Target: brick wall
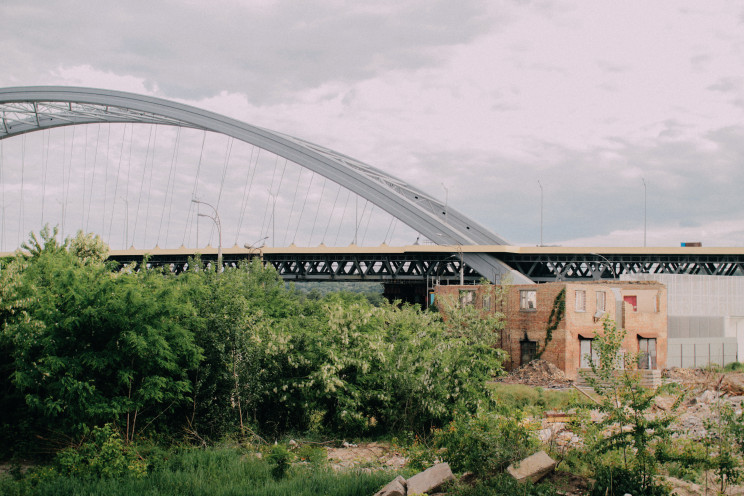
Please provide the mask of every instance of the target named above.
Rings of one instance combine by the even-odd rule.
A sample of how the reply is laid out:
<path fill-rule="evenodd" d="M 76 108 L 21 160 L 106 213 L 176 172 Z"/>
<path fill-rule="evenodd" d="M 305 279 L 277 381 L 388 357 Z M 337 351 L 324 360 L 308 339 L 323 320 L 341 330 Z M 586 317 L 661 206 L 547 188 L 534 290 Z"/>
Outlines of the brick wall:
<path fill-rule="evenodd" d="M 602 316 L 607 315 L 628 330 L 623 347 L 633 355 L 639 351 L 639 337 L 656 339 L 657 369 L 666 367 L 667 352 L 667 305 L 666 288 L 663 284 L 652 282 L 601 281 L 573 283 L 560 282 L 535 285 L 515 285 L 509 287 L 503 308 L 493 304 L 490 311 L 503 311 L 506 318 L 506 325 L 500 336 L 500 346 L 510 355 L 505 365 L 508 370 L 521 365 L 521 342 L 526 338 L 537 343 L 538 351 L 543 350 L 541 358 L 552 363 L 565 372 L 569 378 L 577 378 L 581 361 L 580 338 L 592 338 L 602 330 Z M 546 344 L 546 332 L 549 318 L 557 296 L 565 288 L 565 315 L 552 334 L 551 340 Z M 436 287 L 437 298 L 447 295 L 457 299 L 461 290 L 475 290 L 474 303 L 477 308 L 482 308 L 483 286 L 458 286 L 454 285 Z M 535 291 L 535 308 L 521 308 L 520 295 L 522 291 Z M 598 312 L 597 292 L 605 292 L 605 312 Z M 638 304 L 635 311 L 631 304 L 621 299 L 626 296 L 637 296 Z M 577 291 L 582 291 L 584 295 L 583 311 L 577 308 Z"/>

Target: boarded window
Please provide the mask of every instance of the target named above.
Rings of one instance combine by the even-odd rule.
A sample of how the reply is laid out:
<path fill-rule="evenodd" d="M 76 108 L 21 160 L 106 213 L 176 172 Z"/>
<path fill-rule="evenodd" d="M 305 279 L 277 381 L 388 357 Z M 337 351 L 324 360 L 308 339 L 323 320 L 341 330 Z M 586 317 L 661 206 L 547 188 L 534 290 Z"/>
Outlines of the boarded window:
<path fill-rule="evenodd" d="M 586 312 L 586 290 L 575 290 L 575 308 L 577 312 Z"/>
<path fill-rule="evenodd" d="M 597 312 L 605 312 L 606 310 L 606 293 L 603 291 L 601 291 L 596 293 L 596 308 Z"/>
<path fill-rule="evenodd" d="M 520 310 L 535 310 L 537 306 L 536 303 L 536 290 L 520 290 Z"/>

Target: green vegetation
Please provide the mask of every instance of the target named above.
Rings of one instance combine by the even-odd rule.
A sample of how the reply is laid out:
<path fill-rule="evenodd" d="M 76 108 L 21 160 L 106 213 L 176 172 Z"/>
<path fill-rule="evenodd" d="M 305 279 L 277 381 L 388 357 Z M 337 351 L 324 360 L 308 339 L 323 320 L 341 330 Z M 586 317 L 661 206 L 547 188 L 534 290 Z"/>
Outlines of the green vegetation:
<path fill-rule="evenodd" d="M 633 356 L 624 356 L 625 369 L 617 370 L 624 333 L 608 319 L 594 344 L 600 355 L 589 378 L 599 405 L 576 393 L 494 382 L 506 354 L 495 347 L 505 318 L 446 298 L 439 299 L 441 314 L 411 306 L 390 304 L 356 292 L 308 293 L 287 285 L 258 260 L 218 272 L 193 258 L 184 274 L 106 264 L 106 247 L 97 236 L 82 234 L 59 243 L 56 230 L 45 228 L 24 245 L 25 252 L 0 263 L 0 459 L 17 465 L 0 478 L 0 494 L 215 494 L 370 495 L 397 475 L 378 466 L 368 473 L 331 470 L 323 445 L 347 439 L 389 439 L 410 460 L 405 475 L 443 459 L 459 474 L 469 471 L 474 479 L 451 483 L 446 490 L 458 496 L 515 494 L 552 495 L 558 490 L 549 484 L 519 485 L 503 474 L 505 467 L 541 449 L 537 434 L 544 411 L 579 409 L 568 435 L 579 434 L 583 445 L 565 445 L 552 436 L 545 446 L 566 476 L 594 478 L 593 494 L 669 494 L 659 476 L 669 473 L 698 483 L 705 473 L 715 475 L 719 492 L 743 478 L 744 414 L 719 400 L 715 416 L 705 422 L 707 437 L 700 440 L 672 439 L 670 427 L 683 396 L 669 387 L 649 389 L 641 387 Z M 677 394 L 673 408 L 652 413 L 658 395 Z M 557 298 L 551 323 L 561 319 L 562 297 Z M 493 304 L 504 294 L 488 284 Z M 20 461 L 32 461 L 29 471 L 20 471 Z M 314 442 L 285 443 L 290 437 Z"/>
<path fill-rule="evenodd" d="M 7 496 L 73 494 L 125 496 L 137 494 L 160 495 L 206 495 L 299 496 L 368 496 L 396 476 L 390 472 L 384 471 L 369 472 L 355 471 L 335 473 L 323 465 L 294 463 L 279 478 L 274 474 L 276 465 L 270 461 L 260 459 L 252 452 L 236 448 L 216 448 L 200 449 L 186 448 L 171 451 L 166 459 L 161 459 L 150 465 L 146 477 L 139 474 L 103 474 L 99 477 L 83 477 L 60 472 L 56 465 L 37 468 L 22 478 L 15 480 L 9 477 L 0 477 L 0 493 Z"/>

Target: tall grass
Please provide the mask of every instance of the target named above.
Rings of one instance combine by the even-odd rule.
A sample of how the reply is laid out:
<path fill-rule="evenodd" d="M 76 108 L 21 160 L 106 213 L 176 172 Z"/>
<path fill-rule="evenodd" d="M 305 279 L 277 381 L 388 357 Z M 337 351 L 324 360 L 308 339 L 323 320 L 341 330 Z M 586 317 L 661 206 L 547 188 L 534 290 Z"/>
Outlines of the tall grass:
<path fill-rule="evenodd" d="M 364 472 L 356 471 L 336 473 L 324 466 L 313 464 L 293 466 L 286 477 L 280 480 L 273 480 L 270 463 L 235 449 L 217 448 L 202 450 L 184 450 L 174 453 L 150 474 L 143 478 L 96 479 L 90 480 L 54 475 L 47 468 L 16 481 L 7 476 L 0 479 L 0 494 L 11 496 L 28 494 L 48 496 L 57 495 L 151 495 L 196 496 L 205 495 L 226 496 L 231 495 L 286 496 L 369 496 L 395 477 L 393 473 L 385 471 Z M 39 476 L 46 469 L 48 474 Z"/>
<path fill-rule="evenodd" d="M 488 385 L 492 388 L 497 404 L 496 410 L 504 414 L 514 410 L 522 410 L 529 414 L 534 415 L 550 410 L 563 410 L 571 408 L 585 402 L 585 398 L 581 397 L 575 390 L 558 390 L 546 389 L 519 384 L 492 383 Z"/>

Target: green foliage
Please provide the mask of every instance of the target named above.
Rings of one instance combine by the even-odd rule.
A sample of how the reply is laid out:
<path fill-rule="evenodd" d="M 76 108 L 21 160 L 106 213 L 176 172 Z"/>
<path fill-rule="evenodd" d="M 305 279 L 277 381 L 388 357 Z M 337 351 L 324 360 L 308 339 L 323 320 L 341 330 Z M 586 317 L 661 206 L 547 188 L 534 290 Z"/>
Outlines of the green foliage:
<path fill-rule="evenodd" d="M 194 315 L 193 309 L 182 301 L 181 295 L 161 275 L 146 271 L 130 274 L 114 274 L 103 264 L 92 259 L 82 260 L 63 249 L 42 230 L 43 246 L 32 237 L 31 247 L 34 255 L 20 270 L 14 291 L 16 300 L 23 302 L 23 311 L 7 316 L 0 340 L 9 357 L 12 369 L 10 376 L 16 392 L 23 395 L 30 411 L 52 431 L 77 436 L 94 426 L 113 421 L 125 426 L 126 439 L 131 440 L 138 426 L 145 427 L 174 406 L 186 400 L 191 388 L 186 372 L 198 362 L 200 354 L 189 328 Z"/>
<path fill-rule="evenodd" d="M 534 432 L 525 423 L 517 411 L 509 416 L 504 416 L 487 413 L 480 413 L 474 416 L 457 416 L 446 428 L 435 432 L 435 444 L 443 449 L 442 458 L 449 463 L 452 469 L 457 472 L 469 471 L 482 478 L 491 477 L 503 470 L 511 463 L 521 460 L 537 451 L 539 443 Z"/>
<path fill-rule="evenodd" d="M 255 496 L 351 496 L 372 494 L 385 484 L 394 478 L 396 474 L 383 470 L 370 472 L 354 471 L 336 473 L 322 466 L 312 464 L 291 467 L 284 478 L 276 481 L 271 474 L 271 465 L 267 460 L 258 458 L 243 450 L 231 448 L 190 449 L 174 450 L 166 456 L 166 461 L 158 465 L 145 477 L 124 476 L 119 478 L 85 478 L 63 475 L 50 467 L 38 468 L 19 480 L 14 480 L 9 476 L 0 476 L 0 494 L 12 496 L 20 495 L 31 496 L 74 494 L 121 496 L 140 494 L 211 496 L 225 496 L 239 494 L 249 494 Z"/>
<path fill-rule="evenodd" d="M 557 496 L 559 493 L 550 485 L 545 483 L 535 484 L 528 482 L 520 483 L 510 476 L 505 474 L 501 474 L 497 476 L 484 481 L 479 481 L 473 486 L 462 484 L 456 486 L 447 493 L 453 496 Z"/>
<path fill-rule="evenodd" d="M 665 486 L 657 484 L 649 484 L 643 474 L 633 469 L 609 465 L 610 466 L 599 466 L 595 474 L 596 481 L 591 492 L 591 496 L 623 496 L 627 494 L 650 496 L 666 496 L 670 494 L 670 490 Z"/>
<path fill-rule="evenodd" d="M 271 472 L 273 477 L 278 480 L 284 478 L 290 465 L 290 461 L 292 456 L 286 445 L 282 444 L 276 444 L 271 447 L 266 457 L 271 466 Z"/>
<path fill-rule="evenodd" d="M 495 411 L 507 416 L 516 409 L 532 415 L 539 415 L 548 410 L 565 410 L 575 407 L 587 405 L 586 398 L 574 390 L 555 390 L 518 384 L 498 383 L 490 384 L 496 402 Z"/>
<path fill-rule="evenodd" d="M 120 435 L 109 423 L 102 427 L 94 427 L 89 439 L 78 447 L 70 447 L 58 453 L 55 458 L 55 465 L 61 475 L 86 478 L 111 478 L 132 477 L 141 478 L 147 474 L 147 463 L 139 457 L 132 447 L 125 444 Z"/>
<path fill-rule="evenodd" d="M 536 358 L 540 359 L 543 353 L 546 349 L 548 345 L 552 340 L 552 334 L 558 327 L 565 313 L 565 298 L 566 290 L 564 287 L 556 296 L 548 319 L 545 339 L 542 348 L 536 353 Z"/>
<path fill-rule="evenodd" d="M 443 315 L 449 330 L 456 336 L 465 339 L 470 343 L 491 346 L 497 345 L 499 341 L 499 331 L 503 330 L 505 323 L 505 317 L 503 313 L 495 311 L 485 311 L 473 305 L 464 305 L 456 298 L 450 295 L 438 297 L 438 306 Z M 503 299 L 504 287 L 497 287 L 487 282 L 478 286 L 483 294 L 489 294 L 493 305 L 497 305 L 497 300 Z"/>
<path fill-rule="evenodd" d="M 729 372 L 740 372 L 744 371 L 744 363 L 738 362 L 730 362 L 732 363 L 728 363 L 724 368 L 724 371 Z"/>
<path fill-rule="evenodd" d="M 668 459 L 667 446 L 671 437 L 670 425 L 675 418 L 675 412 L 683 397 L 681 393 L 670 412 L 652 416 L 647 414 L 659 394 L 675 391 L 673 384 L 667 384 L 655 389 L 641 386 L 639 376 L 632 367 L 638 362 L 632 355 L 623 360 L 622 345 L 626 331 L 617 328 L 611 319 L 605 318 L 603 322 L 603 333 L 596 336 L 593 345 L 598 351 L 599 363 L 590 360 L 592 374 L 585 377 L 601 400 L 598 409 L 606 415 L 596 426 L 600 435 L 591 451 L 600 454 L 616 452 L 622 454 L 622 467 L 597 465 L 597 481 L 595 490 L 600 492 L 606 489 L 613 491 L 614 484 L 618 482 L 613 474 L 632 475 L 632 483 L 636 489 L 633 494 L 654 494 L 662 490 L 655 479 L 659 468 L 659 461 Z M 631 368 L 616 369 L 621 364 Z"/>

